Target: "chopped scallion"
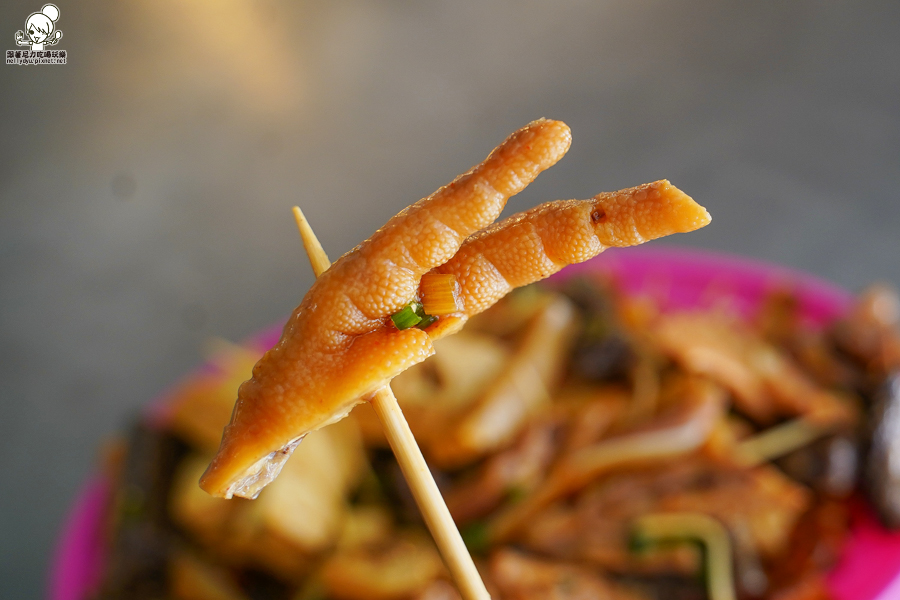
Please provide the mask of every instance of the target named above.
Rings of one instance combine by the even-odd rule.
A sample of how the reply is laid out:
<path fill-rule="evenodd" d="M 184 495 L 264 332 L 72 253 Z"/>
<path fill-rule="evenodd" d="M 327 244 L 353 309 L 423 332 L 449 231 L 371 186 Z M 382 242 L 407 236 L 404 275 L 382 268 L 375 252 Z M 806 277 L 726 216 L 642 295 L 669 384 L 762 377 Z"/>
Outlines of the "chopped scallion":
<path fill-rule="evenodd" d="M 438 320 L 438 317 L 431 315 L 426 315 L 422 318 L 421 322 L 416 325 L 420 329 L 424 329 L 426 328 Z"/>
<path fill-rule="evenodd" d="M 728 531 L 720 521 L 706 514 L 686 512 L 646 514 L 637 519 L 630 544 L 633 550 L 646 551 L 653 542 L 669 540 L 681 540 L 698 541 L 703 545 L 708 594 L 711 600 L 735 600 L 736 596 L 732 566 L 732 546 Z"/>
<path fill-rule="evenodd" d="M 428 314 L 438 316 L 459 312 L 461 308 L 459 300 L 460 287 L 455 276 L 451 274 L 427 273 L 420 280 L 420 292 L 423 305 Z"/>
<path fill-rule="evenodd" d="M 396 313 L 391 315 L 391 319 L 398 330 L 403 330 L 408 329 L 417 325 L 422 321 L 422 317 L 417 314 L 417 312 L 422 309 L 419 303 L 413 301 Z"/>
<path fill-rule="evenodd" d="M 398 330 L 404 330 L 415 326 L 423 330 L 438 320 L 438 317 L 426 313 L 422 304 L 412 300 L 408 305 L 404 306 L 400 311 L 391 315 L 391 319 Z"/>
<path fill-rule="evenodd" d="M 438 317 L 428 314 L 426 314 L 425 309 L 423 304 L 419 304 L 415 314 L 422 320 L 416 325 L 419 329 L 424 329 L 436 321 L 437 321 Z"/>

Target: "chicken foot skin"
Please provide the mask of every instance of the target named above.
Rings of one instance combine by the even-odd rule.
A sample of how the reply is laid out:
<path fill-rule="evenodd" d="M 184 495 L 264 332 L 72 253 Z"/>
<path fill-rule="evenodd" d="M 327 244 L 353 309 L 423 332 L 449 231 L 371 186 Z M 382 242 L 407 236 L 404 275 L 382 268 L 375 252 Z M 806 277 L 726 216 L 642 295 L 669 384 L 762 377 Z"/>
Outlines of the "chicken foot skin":
<path fill-rule="evenodd" d="M 342 418 L 363 397 L 370 395 L 400 372 L 434 353 L 428 334 L 420 330 L 391 331 L 389 317 L 415 297 L 421 275 L 451 258 L 466 237 L 496 220 L 509 197 L 525 188 L 540 172 L 556 163 L 571 145 L 571 130 L 563 122 L 540 119 L 513 133 L 480 164 L 426 198 L 401 211 L 371 237 L 339 259 L 317 279 L 286 324 L 279 342 L 255 365 L 252 378 L 241 386 L 230 424 L 225 429 L 219 451 L 200 481 L 201 487 L 214 496 L 253 496 L 276 475 L 295 441 L 304 434 Z"/>
<path fill-rule="evenodd" d="M 468 238 L 451 260 L 435 269 L 439 273 L 455 275 L 460 285 L 464 315 L 470 316 L 484 311 L 514 289 L 543 279 L 571 264 L 579 263 L 594 257 L 607 248 L 632 246 L 668 235 L 696 230 L 710 222 L 709 213 L 666 179 L 611 193 L 602 193 L 589 200 L 569 200 L 549 202 L 490 226 Z"/>
<path fill-rule="evenodd" d="M 336 262 L 314 284 L 285 326 L 280 342 L 255 365 L 252 378 L 241 386 L 230 424 L 225 429 L 219 451 L 201 480 L 201 487 L 213 495 L 254 497 L 275 476 L 299 439 L 307 433 L 343 418 L 357 404 L 366 400 L 393 377 L 434 353 L 432 339 L 456 331 L 466 318 L 487 308 L 511 289 L 542 278 L 573 262 L 580 262 L 613 245 L 631 245 L 671 233 L 694 230 L 710 221 L 705 210 L 665 181 L 583 201 L 551 202 L 484 229 L 500 214 L 508 197 L 517 193 L 564 154 L 572 140 L 567 126 L 557 121 L 538 120 L 513 134 L 479 165 L 449 185 L 402 211 L 371 237 Z M 457 275 L 465 312 L 442 318 L 426 330 L 414 329 L 396 330 L 389 317 L 416 297 L 421 276 L 431 270 Z M 659 218 L 660 206 L 671 208 Z"/>

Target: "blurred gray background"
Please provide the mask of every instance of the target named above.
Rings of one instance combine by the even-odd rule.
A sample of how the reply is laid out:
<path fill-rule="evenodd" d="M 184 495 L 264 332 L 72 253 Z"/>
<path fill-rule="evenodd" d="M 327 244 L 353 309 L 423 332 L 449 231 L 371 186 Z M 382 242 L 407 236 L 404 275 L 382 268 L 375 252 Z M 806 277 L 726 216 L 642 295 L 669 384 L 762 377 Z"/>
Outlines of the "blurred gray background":
<path fill-rule="evenodd" d="M 101 443 L 129 422 L 143 406 L 202 360 L 205 341 L 216 335 L 236 341 L 287 316 L 313 280 L 288 208 L 300 204 L 332 257 L 349 250 L 393 214 L 473 165 L 509 133 L 539 116 L 563 119 L 573 128 L 571 153 L 509 205 L 516 211 L 550 199 L 588 196 L 665 177 L 689 193 L 714 214 L 712 226 L 670 242 L 744 254 L 813 272 L 854 290 L 878 278 L 900 285 L 900 6 L 899 2 L 660 0 L 632 1 L 478 2 L 207 0 L 59 0 L 61 43 L 69 54 L 67 66 L 0 66 L 0 395 L 0 598 L 41 597 L 55 537 L 79 485 L 92 470 Z M 0 49 L 15 49 L 14 34 L 44 2 L 5 1 L 0 8 Z"/>

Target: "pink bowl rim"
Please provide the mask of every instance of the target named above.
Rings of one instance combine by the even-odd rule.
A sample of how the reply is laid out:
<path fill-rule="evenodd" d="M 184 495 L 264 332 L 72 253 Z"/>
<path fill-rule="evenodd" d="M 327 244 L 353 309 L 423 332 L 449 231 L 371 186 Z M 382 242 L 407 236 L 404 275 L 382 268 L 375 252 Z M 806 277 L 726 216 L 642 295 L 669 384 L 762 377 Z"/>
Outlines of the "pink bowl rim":
<path fill-rule="evenodd" d="M 666 302 L 696 306 L 701 296 L 682 298 L 672 297 L 672 290 L 686 282 L 698 290 L 703 284 L 720 286 L 711 297 L 722 292 L 751 298 L 751 302 L 738 310 L 750 307 L 774 288 L 788 286 L 798 294 L 803 311 L 813 325 L 823 325 L 846 312 L 853 300 L 850 292 L 820 278 L 792 269 L 763 261 L 729 254 L 664 245 L 629 249 L 624 252 L 613 249 L 594 259 L 568 268 L 550 281 L 563 281 L 574 275 L 589 272 L 605 272 L 613 275 L 629 294 L 671 295 Z M 84 600 L 99 582 L 103 560 L 101 531 L 110 495 L 109 483 L 102 475 L 94 475 L 83 484 L 61 529 L 48 574 L 48 592 L 50 600 Z M 852 510 L 852 528 L 843 559 L 829 576 L 829 588 L 837 600 L 887 600 L 900 597 L 900 534 L 886 532 L 877 522 L 866 507 L 859 505 Z M 279 337 L 281 326 L 268 329 L 253 338 L 252 343 L 270 347 Z"/>

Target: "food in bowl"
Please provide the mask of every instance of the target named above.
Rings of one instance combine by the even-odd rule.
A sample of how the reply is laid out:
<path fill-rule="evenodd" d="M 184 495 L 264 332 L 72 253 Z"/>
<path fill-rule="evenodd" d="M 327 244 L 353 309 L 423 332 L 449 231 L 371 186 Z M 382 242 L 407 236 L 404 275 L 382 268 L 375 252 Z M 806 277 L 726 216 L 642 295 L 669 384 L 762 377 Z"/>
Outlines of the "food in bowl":
<path fill-rule="evenodd" d="M 727 583 L 741 598 L 829 598 L 825 575 L 841 554 L 853 494 L 869 488 L 872 497 L 896 498 L 896 487 L 872 474 L 884 470 L 884 437 L 867 452 L 866 432 L 883 429 L 899 354 L 895 295 L 883 289 L 863 294 L 844 318 L 825 324 L 809 323 L 802 297 L 789 287 L 774 286 L 755 310 L 736 312 L 739 302 L 713 283 L 692 307 L 672 307 L 665 282 L 652 282 L 638 295 L 593 269 L 579 277 L 517 291 L 471 321 L 461 333 L 438 341 L 436 355 L 393 380 L 395 391 L 492 594 L 495 598 L 702 598 L 706 594 L 704 546 L 723 542 L 701 517 L 713 518 L 724 532 L 733 574 Z M 245 379 L 267 341 L 219 348 L 209 366 L 183 383 L 166 399 L 167 413 L 155 426 L 140 426 L 118 470 L 116 522 L 102 597 L 251 598 L 457 598 L 368 406 L 362 404 L 342 422 L 308 435 L 278 478 L 254 501 L 212 499 L 196 487 L 196 480 L 218 443 L 219 427 L 229 420 L 235 384 Z M 661 534 L 659 515 L 681 520 Z M 891 523 L 890 503 L 878 500 L 885 523 Z"/>
<path fill-rule="evenodd" d="M 216 372 L 198 375 L 167 404 L 172 412 L 153 427 L 138 427 L 119 470 L 116 543 L 103 593 L 172 595 L 182 598 L 424 598 L 457 597 L 392 461 L 386 459 L 384 436 L 363 403 L 391 380 L 453 513 L 495 597 L 651 597 L 677 590 L 727 600 L 738 596 L 813 597 L 826 592 L 821 572 L 837 555 L 843 530 L 843 498 L 856 482 L 854 430 L 863 419 L 864 397 L 877 396 L 874 431 L 868 481 L 890 472 L 891 393 L 877 395 L 854 384 L 871 365 L 870 330 L 859 336 L 854 321 L 829 336 L 806 329 L 788 300 L 775 295 L 753 324 L 724 309 L 673 313 L 589 277 L 566 288 L 530 288 L 507 297 L 509 292 L 605 250 L 704 226 L 710 215 L 665 180 L 587 200 L 551 202 L 492 226 L 508 196 L 519 191 L 568 149 L 569 130 L 559 122 L 540 120 L 515 133 L 480 165 L 398 216 L 322 274 L 285 326 L 280 342 L 262 356 L 237 347 L 215 355 Z M 822 440 L 843 452 L 805 456 L 825 474 L 817 479 L 803 468 L 805 451 Z M 870 488 L 884 514 L 891 512 L 891 481 Z M 197 479 L 212 496 L 254 498 L 275 482 L 257 502 L 222 502 L 196 488 Z M 234 373 L 245 379 L 233 409 Z M 706 584 L 690 583 L 702 571 Z"/>

